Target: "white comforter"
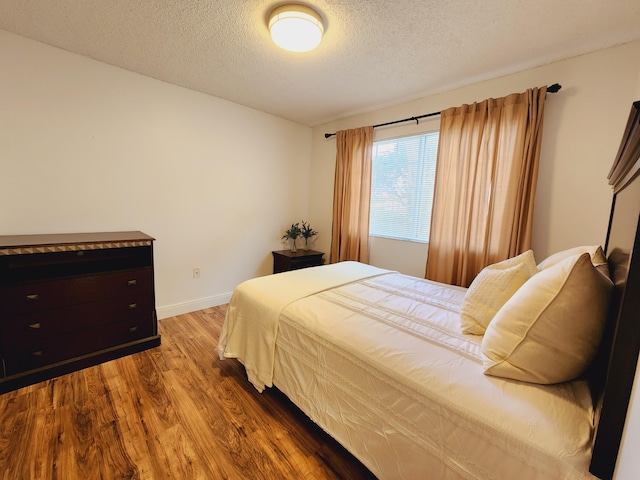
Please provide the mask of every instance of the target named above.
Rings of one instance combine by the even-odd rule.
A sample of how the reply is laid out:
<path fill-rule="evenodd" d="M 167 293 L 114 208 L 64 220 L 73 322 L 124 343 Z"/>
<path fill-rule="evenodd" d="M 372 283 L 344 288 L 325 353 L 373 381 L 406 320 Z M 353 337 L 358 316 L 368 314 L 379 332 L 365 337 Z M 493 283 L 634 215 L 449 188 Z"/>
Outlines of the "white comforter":
<path fill-rule="evenodd" d="M 221 357 L 237 357 L 246 365 L 248 377 L 258 390 L 273 383 L 312 419 L 347 448 L 381 479 L 528 479 L 593 479 L 588 470 L 593 430 L 590 391 L 582 381 L 542 387 L 483 375 L 480 347 L 482 337 L 460 334 L 459 309 L 466 290 L 350 262 L 273 275 L 246 282 L 233 294 L 218 348 Z"/>
<path fill-rule="evenodd" d="M 244 282 L 237 286 L 230 301 L 217 349 L 220 359 L 235 358 L 242 362 L 246 369 L 248 378 L 258 391 L 262 392 L 266 386 L 272 386 L 276 336 L 280 314 L 285 307 L 294 301 L 315 293 L 364 278 L 387 273 L 388 271 L 357 262 L 343 262 L 316 268 L 295 270 L 276 275 L 256 278 Z"/>

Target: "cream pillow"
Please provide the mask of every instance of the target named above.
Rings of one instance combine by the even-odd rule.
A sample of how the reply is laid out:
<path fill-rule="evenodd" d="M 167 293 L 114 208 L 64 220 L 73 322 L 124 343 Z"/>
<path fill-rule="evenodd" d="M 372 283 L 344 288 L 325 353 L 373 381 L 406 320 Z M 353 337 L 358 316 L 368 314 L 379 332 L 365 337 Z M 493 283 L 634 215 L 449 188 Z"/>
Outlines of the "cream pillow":
<path fill-rule="evenodd" d="M 538 264 L 538 269 L 541 270 L 551 267 L 565 259 L 570 257 L 584 253 L 589 253 L 592 263 L 596 266 L 607 262 L 602 249 L 598 244 L 594 246 L 580 246 L 564 250 L 551 255 Z"/>
<path fill-rule="evenodd" d="M 512 258 L 487 266 L 478 274 L 469 287 L 465 295 L 461 310 L 461 325 L 463 333 L 482 335 L 497 312 L 530 277 L 538 272 L 533 253 L 531 250 Z"/>
<path fill-rule="evenodd" d="M 484 370 L 486 374 L 534 383 L 549 384 L 571 380 L 582 374 L 596 353 L 603 331 L 612 283 L 594 267 L 588 252 L 565 259 L 533 276 L 505 303 L 488 327 L 483 338 L 482 347 Z"/>

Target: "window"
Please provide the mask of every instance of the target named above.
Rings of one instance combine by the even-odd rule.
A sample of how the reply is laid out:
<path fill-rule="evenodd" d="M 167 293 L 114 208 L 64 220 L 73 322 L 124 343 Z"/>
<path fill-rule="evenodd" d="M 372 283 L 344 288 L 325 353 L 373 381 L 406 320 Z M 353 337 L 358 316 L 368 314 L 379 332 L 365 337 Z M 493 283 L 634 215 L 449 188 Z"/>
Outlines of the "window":
<path fill-rule="evenodd" d="M 370 235 L 420 242 L 428 242 L 429 236 L 439 132 L 433 132 L 421 135 L 374 142 L 373 146 L 371 198 L 370 207 Z"/>

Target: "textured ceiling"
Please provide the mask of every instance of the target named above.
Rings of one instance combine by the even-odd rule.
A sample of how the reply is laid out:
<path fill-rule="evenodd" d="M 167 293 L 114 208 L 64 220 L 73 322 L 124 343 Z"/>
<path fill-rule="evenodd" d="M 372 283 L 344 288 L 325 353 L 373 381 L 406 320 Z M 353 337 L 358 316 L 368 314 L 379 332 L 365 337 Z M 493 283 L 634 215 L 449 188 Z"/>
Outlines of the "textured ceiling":
<path fill-rule="evenodd" d="M 0 5 L 0 28 L 138 73 L 209 94 L 311 126 L 363 112 L 615 45 L 640 39 L 640 0 L 312 0 L 301 2 L 314 7 L 325 18 L 326 32 L 320 48 L 305 54 L 282 51 L 271 42 L 266 26 L 268 13 L 283 1 L 273 0 L 1 0 Z"/>

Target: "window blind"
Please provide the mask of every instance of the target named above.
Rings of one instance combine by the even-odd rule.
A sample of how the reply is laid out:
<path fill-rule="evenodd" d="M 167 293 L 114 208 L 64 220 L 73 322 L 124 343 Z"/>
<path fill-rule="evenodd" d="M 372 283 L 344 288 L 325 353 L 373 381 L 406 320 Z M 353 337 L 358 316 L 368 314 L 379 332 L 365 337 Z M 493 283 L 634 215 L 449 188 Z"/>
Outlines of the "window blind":
<path fill-rule="evenodd" d="M 432 132 L 419 135 L 375 142 L 373 147 L 370 216 L 370 235 L 420 242 L 428 242 L 429 236 L 439 132 Z"/>

